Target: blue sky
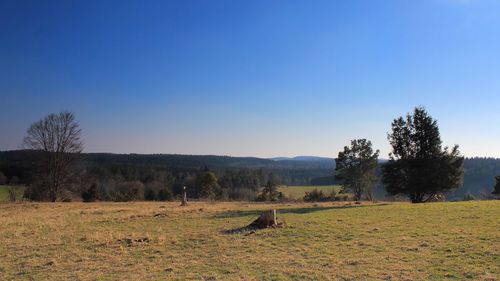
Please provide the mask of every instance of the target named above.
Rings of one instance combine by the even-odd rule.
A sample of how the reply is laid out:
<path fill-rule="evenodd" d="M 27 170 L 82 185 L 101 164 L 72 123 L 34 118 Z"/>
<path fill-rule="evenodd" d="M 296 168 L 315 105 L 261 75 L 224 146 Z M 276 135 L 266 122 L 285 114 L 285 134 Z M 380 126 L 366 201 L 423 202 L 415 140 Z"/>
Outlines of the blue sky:
<path fill-rule="evenodd" d="M 76 114 L 83 130 L 86 152 L 214 154 L 267 157 L 278 156 L 311 155 L 334 157 L 352 138 L 369 138 L 386 158 L 390 148 L 386 139 L 392 120 L 421 104 L 438 120 L 445 145 L 460 144 L 463 155 L 500 157 L 500 109 L 500 0 L 449 0 L 283 1 L 205 1 L 39 1 L 7 0 L 0 3 L 0 150 L 17 149 L 29 125 L 49 113 L 68 109 Z"/>

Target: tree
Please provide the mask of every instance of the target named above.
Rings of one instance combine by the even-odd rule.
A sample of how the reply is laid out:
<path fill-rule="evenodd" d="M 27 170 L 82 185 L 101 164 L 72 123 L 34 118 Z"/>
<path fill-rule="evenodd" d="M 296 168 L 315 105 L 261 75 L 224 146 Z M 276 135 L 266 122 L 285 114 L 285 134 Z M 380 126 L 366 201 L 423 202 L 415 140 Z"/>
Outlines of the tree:
<path fill-rule="evenodd" d="M 387 192 L 392 195 L 405 194 L 413 203 L 428 202 L 436 195 L 459 187 L 463 181 L 463 167 L 464 159 L 460 154 L 456 144 L 449 152 L 447 148 L 442 149 L 442 143 L 437 122 L 426 111 L 422 106 L 414 109 L 413 115 L 408 114 L 406 118 L 400 117 L 392 122 L 392 133 L 388 136 L 392 149 L 389 160 L 383 167 L 382 171 L 384 184 Z"/>
<path fill-rule="evenodd" d="M 495 177 L 496 183 L 494 187 L 494 191 L 491 193 L 498 196 L 500 196 L 500 175 Z"/>
<path fill-rule="evenodd" d="M 51 114 L 47 116 L 39 121 L 32 124 L 27 131 L 27 135 L 24 140 L 24 146 L 29 149 L 40 150 L 44 152 L 43 167 L 43 178 L 41 186 L 43 192 L 48 192 L 49 199 L 54 202 L 59 199 L 63 190 L 68 186 L 69 174 L 69 168 L 83 148 L 83 144 L 81 138 L 81 130 L 78 123 L 76 122 L 74 114 L 69 112 L 62 112 L 58 114 Z"/>
<path fill-rule="evenodd" d="M 0 185 L 3 185 L 7 183 L 7 177 L 3 174 L 4 173 L 0 171 Z"/>
<path fill-rule="evenodd" d="M 218 192 L 218 182 L 217 178 L 213 172 L 207 171 L 203 175 L 202 174 L 200 186 L 201 184 L 201 190 L 200 195 L 203 197 L 207 197 L 213 200 L 214 199 Z"/>
<path fill-rule="evenodd" d="M 368 199 L 372 200 L 372 189 L 373 185 L 377 180 L 375 173 L 377 166 L 377 161 L 379 154 L 379 150 L 373 151 L 371 142 L 365 139 L 357 139 L 351 141 L 351 147 L 345 146 L 343 151 L 339 152 L 338 157 L 336 160 L 336 179 L 340 180 L 345 187 L 353 192 L 355 201 L 358 201 L 362 199 L 362 195 L 365 193 Z"/>
<path fill-rule="evenodd" d="M 278 190 L 274 175 L 270 173 L 268 180 L 263 189 L 261 194 L 259 195 L 258 200 L 261 201 L 278 201 L 278 200 L 283 198 L 283 194 L 280 192 Z"/>

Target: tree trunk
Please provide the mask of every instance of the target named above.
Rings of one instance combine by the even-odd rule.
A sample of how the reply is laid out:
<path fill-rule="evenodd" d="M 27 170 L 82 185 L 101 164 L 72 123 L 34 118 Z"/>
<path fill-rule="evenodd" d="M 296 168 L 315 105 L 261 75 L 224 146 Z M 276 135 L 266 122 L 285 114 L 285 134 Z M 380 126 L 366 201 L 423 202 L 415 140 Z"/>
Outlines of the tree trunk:
<path fill-rule="evenodd" d="M 261 213 L 258 219 L 257 219 L 249 225 L 249 227 L 261 229 L 270 227 L 274 227 L 278 226 L 277 220 L 276 211 L 275 209 L 267 211 Z"/>

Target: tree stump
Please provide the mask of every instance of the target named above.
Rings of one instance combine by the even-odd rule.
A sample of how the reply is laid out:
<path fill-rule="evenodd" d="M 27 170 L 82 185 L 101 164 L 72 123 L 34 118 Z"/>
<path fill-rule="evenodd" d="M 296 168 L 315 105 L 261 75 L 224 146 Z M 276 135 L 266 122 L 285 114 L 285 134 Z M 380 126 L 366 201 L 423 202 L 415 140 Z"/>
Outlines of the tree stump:
<path fill-rule="evenodd" d="M 261 213 L 258 219 L 257 219 L 250 224 L 249 227 L 252 228 L 260 229 L 272 227 L 277 227 L 278 225 L 277 221 L 276 210 L 274 209 L 272 210 L 266 211 Z"/>

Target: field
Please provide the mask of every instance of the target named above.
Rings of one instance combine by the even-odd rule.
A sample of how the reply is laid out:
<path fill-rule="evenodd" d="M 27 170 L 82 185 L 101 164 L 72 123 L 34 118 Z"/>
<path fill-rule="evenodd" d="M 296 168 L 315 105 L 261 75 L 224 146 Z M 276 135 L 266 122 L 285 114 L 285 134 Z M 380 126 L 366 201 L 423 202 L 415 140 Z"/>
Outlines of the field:
<path fill-rule="evenodd" d="M 334 189 L 337 193 L 340 189 L 340 186 L 281 186 L 277 189 L 284 194 L 286 198 L 293 199 L 301 199 L 305 196 L 305 192 L 309 192 L 315 189 L 317 189 L 321 191 L 326 195 L 330 195 Z"/>
<path fill-rule="evenodd" d="M 4 202 L 9 200 L 9 196 L 8 191 L 9 186 L 1 185 L 0 186 L 0 202 Z M 16 191 L 17 198 L 18 200 L 22 199 L 22 198 L 24 187 L 20 186 L 16 187 L 15 186 L 17 193 Z"/>
<path fill-rule="evenodd" d="M 500 274 L 500 201 L 412 204 L 405 203 L 377 204 L 324 203 L 320 204 L 192 203 L 186 208 L 179 207 L 177 203 L 44 203 L 0 204 L 0 275 L 3 280 L 414 280 L 495 280 Z M 286 222 L 286 227 L 249 232 L 232 231 L 248 224 L 255 218 L 258 211 L 277 207 L 279 220 Z"/>

